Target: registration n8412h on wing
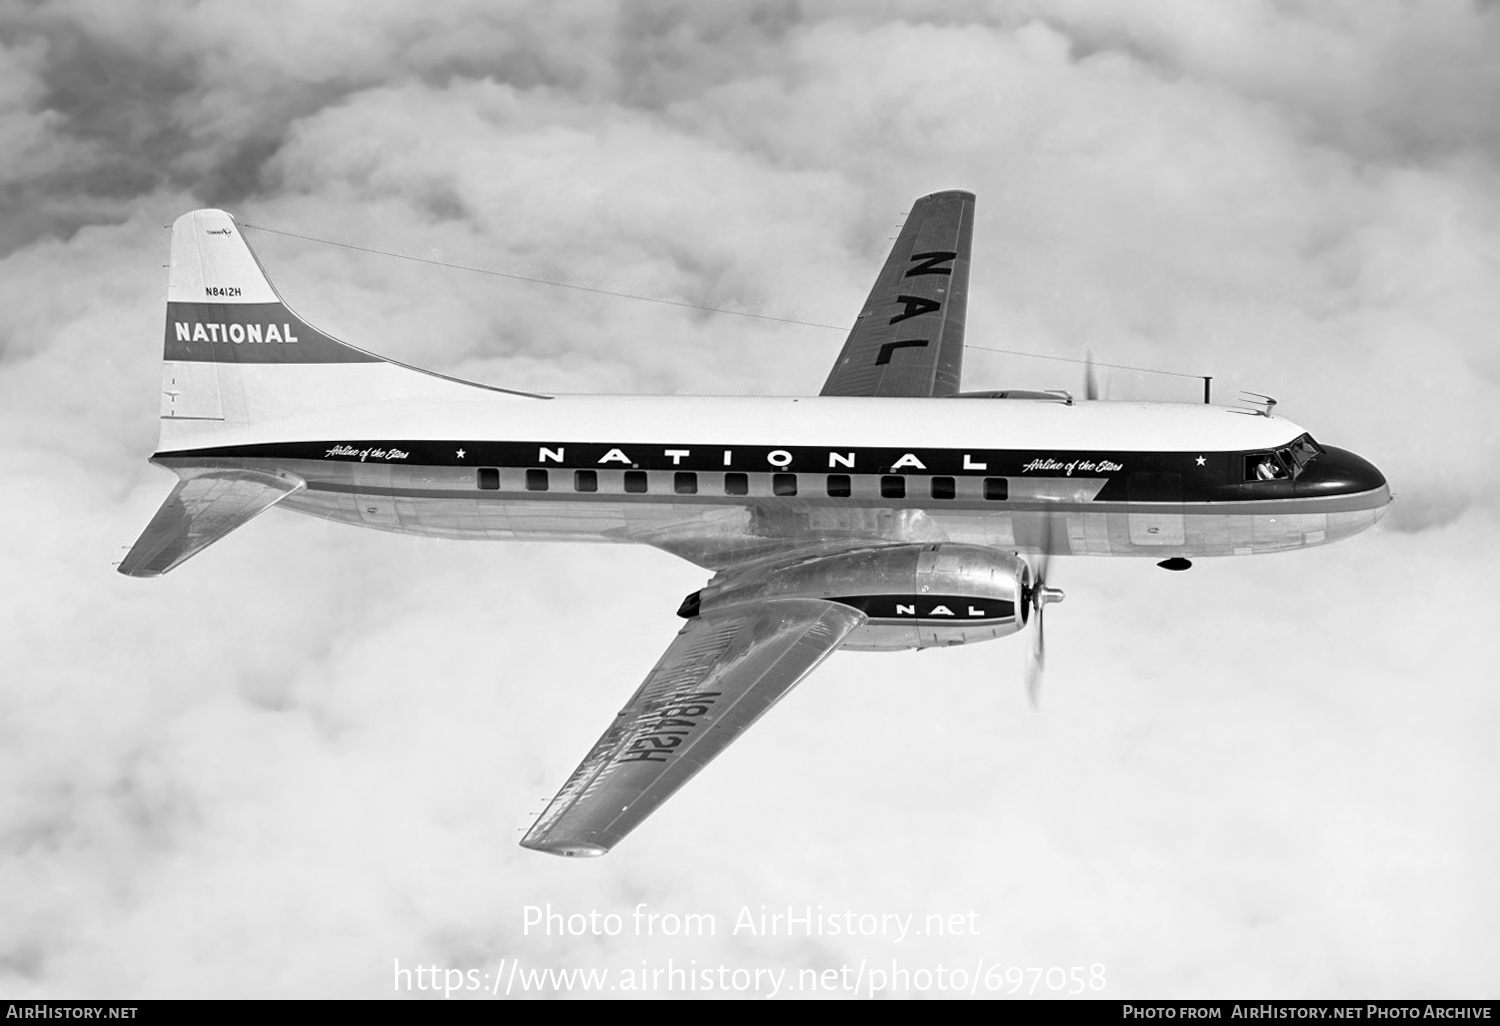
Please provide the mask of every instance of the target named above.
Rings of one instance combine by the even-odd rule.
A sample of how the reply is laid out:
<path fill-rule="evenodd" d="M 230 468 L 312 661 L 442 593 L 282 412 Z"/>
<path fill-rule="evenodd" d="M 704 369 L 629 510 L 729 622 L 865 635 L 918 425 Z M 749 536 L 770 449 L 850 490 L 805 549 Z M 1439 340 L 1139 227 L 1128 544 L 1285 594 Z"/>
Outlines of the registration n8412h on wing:
<path fill-rule="evenodd" d="M 917 200 L 818 397 L 550 396 L 470 383 L 395 362 L 339 341 L 302 320 L 281 301 L 229 213 L 205 208 L 174 223 L 167 302 L 160 441 L 152 460 L 180 479 L 118 569 L 138 578 L 163 574 L 273 506 L 353 525 L 440 538 L 634 542 L 672 552 L 714 573 L 677 611 L 685 626 L 521 842 L 537 850 L 572 856 L 604 854 L 837 648 L 886 650 L 954 645 L 1002 637 L 1031 627 L 1030 687 L 1042 667 L 1041 613 L 1064 596 L 1044 580 L 1049 556 L 1146 556 L 1178 569 L 1196 558 L 1273 552 L 1336 541 L 1373 526 L 1391 498 L 1385 477 L 1362 457 L 1321 443 L 1271 410 L 1170 403 L 1079 401 L 1061 392 L 960 392 L 975 196 L 947 190 Z"/>

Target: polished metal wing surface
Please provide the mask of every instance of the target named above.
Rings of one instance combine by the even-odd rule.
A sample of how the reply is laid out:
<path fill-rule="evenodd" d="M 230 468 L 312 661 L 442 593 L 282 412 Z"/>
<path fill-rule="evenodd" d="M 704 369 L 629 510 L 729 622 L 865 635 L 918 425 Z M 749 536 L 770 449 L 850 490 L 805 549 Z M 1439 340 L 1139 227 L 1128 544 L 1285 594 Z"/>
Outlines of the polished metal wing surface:
<path fill-rule="evenodd" d="M 735 605 L 689 619 L 650 674 L 522 840 L 523 847 L 569 856 L 604 854 L 724 749 L 841 644 L 868 617 L 851 607 L 814 599 L 790 599 Z"/>
<path fill-rule="evenodd" d="M 305 487 L 305 483 L 295 475 L 224 469 L 181 470 L 181 479 L 117 568 L 127 576 L 152 577 L 162 575 L 283 499 Z"/>
<path fill-rule="evenodd" d="M 820 394 L 826 396 L 926 397 L 956 394 L 960 386 L 975 204 L 973 193 L 954 190 L 923 196 L 914 205 Z"/>

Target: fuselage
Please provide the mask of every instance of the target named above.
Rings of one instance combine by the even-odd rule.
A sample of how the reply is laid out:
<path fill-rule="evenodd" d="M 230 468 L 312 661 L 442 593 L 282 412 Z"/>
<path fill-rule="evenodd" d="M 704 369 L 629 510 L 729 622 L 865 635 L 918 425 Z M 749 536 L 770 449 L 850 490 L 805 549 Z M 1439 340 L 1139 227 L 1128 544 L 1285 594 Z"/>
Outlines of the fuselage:
<path fill-rule="evenodd" d="M 1023 552 L 1102 556 L 1201 557 L 1278 551 L 1335 541 L 1371 527 L 1391 499 L 1387 483 L 1376 467 L 1352 453 L 1315 444 L 1297 424 L 1250 410 L 1205 405 L 980 399 L 591 396 L 524 397 L 456 387 L 430 400 L 378 402 L 197 433 L 185 424 L 154 458 L 168 467 L 211 466 L 290 473 L 307 484 L 281 506 L 352 525 L 444 538 L 539 539 L 648 543 L 712 569 L 805 548 L 950 542 Z"/>

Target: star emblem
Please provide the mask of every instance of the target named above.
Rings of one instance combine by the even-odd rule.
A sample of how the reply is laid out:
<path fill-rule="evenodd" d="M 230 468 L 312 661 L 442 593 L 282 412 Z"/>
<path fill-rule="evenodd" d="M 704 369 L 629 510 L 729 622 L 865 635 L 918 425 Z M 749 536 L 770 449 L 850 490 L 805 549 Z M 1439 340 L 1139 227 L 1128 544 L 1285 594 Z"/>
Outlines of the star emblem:
<path fill-rule="evenodd" d="M 1201 467 L 1206 465 L 1206 458 L 1200 455 L 1196 459 L 1196 465 Z"/>
<path fill-rule="evenodd" d="M 465 450 L 461 448 L 456 451 L 456 457 L 459 459 L 463 459 L 465 456 Z"/>

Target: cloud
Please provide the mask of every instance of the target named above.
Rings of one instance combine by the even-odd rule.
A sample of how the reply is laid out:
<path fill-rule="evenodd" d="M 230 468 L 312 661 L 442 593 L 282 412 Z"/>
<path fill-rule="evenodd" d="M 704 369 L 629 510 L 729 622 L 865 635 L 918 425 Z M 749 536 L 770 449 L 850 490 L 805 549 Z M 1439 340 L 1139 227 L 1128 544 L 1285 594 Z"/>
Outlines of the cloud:
<path fill-rule="evenodd" d="M 385 995 L 395 962 L 467 969 L 702 965 L 799 970 L 871 965 L 1103 966 L 1104 995 L 1468 996 L 1488 982 L 1494 941 L 1492 746 L 1478 731 L 1496 712 L 1481 647 L 1495 615 L 1495 247 L 1493 11 L 1468 6 L 1188 5 L 836 6 L 389 4 L 55 4 L 0 13 L 0 358 L 4 555 L 0 832 L 0 981 L 24 996 Z M 1027 714 L 1019 677 L 1025 639 L 948 652 L 838 655 L 607 859 L 584 865 L 522 852 L 514 842 L 672 637 L 676 603 L 706 575 L 659 552 L 611 547 L 433 543 L 271 513 L 159 582 L 124 580 L 108 568 L 169 490 L 166 475 L 143 462 L 154 443 L 166 223 L 194 205 L 228 205 L 244 222 L 489 267 L 838 324 L 857 311 L 910 199 L 949 186 L 980 194 L 969 342 L 1215 375 L 1216 397 L 1263 390 L 1326 443 L 1355 448 L 1386 470 L 1400 498 L 1383 531 L 1331 548 L 1163 574 L 1137 560 L 1059 560 L 1068 603 L 1049 612 L 1050 674 L 1042 717 Z M 320 327 L 399 359 L 508 386 L 563 391 L 809 394 L 823 381 L 839 332 L 710 315 L 416 264 L 253 230 L 249 236 L 291 304 Z M 973 931 L 896 943 L 886 936 L 765 936 L 732 927 L 763 908 L 975 916 Z M 973 349 L 968 386 L 1077 387 L 1071 367 Z M 527 931 L 526 908 L 625 916 L 620 936 Z M 637 936 L 630 915 L 712 914 L 713 937 Z M 1119 394 L 1192 399 L 1197 386 L 1120 374 Z"/>
<path fill-rule="evenodd" d="M 1485 114 L 1500 81 L 1483 57 L 1500 31 L 1500 18 L 1487 6 L 1453 0 L 1415 10 L 1396 4 L 1281 4 L 1257 0 L 1242 0 L 1220 5 L 1210 14 L 1185 3 L 1158 4 L 1144 11 L 1083 0 L 1039 8 L 1037 13 L 1070 33 L 1086 51 L 1123 52 L 1172 76 L 1199 80 L 1281 109 L 1296 118 L 1305 140 L 1336 145 L 1374 163 L 1428 162 L 1478 150 L 1493 158 L 1497 137 Z"/>

